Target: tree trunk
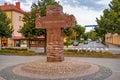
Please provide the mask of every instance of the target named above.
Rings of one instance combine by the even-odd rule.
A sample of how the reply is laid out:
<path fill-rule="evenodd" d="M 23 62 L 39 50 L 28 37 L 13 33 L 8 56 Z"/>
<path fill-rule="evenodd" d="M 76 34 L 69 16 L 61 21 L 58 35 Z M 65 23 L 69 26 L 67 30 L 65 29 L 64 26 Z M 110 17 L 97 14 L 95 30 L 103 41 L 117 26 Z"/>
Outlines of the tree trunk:
<path fill-rule="evenodd" d="M 30 46 L 30 39 L 28 39 L 28 49 L 32 48 Z"/>
<path fill-rule="evenodd" d="M 0 51 L 2 47 L 1 37 L 0 38 Z"/>
<path fill-rule="evenodd" d="M 30 38 L 29 41 L 29 50 L 31 47 Z"/>
<path fill-rule="evenodd" d="M 45 35 L 45 39 L 44 50 L 45 55 L 47 53 L 46 49 L 47 43 L 46 44 L 47 40 L 46 33 Z"/>

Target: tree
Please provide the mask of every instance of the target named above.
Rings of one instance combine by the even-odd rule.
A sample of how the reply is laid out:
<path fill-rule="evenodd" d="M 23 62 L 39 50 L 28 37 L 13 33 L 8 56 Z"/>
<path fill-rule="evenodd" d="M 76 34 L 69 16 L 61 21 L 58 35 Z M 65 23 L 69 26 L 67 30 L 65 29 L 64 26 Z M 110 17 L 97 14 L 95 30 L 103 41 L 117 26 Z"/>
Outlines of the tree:
<path fill-rule="evenodd" d="M 0 39 L 6 37 L 4 38 L 8 38 L 12 36 L 13 29 L 12 28 L 10 25 L 10 22 L 11 24 L 9 17 L 8 19 L 6 13 L 1 10 L 0 11 Z M 0 48 L 1 50 L 1 46 L 0 44 Z M 1 43 L 1 42 L 0 41 L 0 43 Z"/>
<path fill-rule="evenodd" d="M 29 47 L 30 49 L 30 39 L 32 39 L 36 38 L 36 37 L 41 35 L 45 35 L 45 30 L 41 29 L 36 29 L 35 26 L 35 22 L 36 14 L 35 16 L 36 13 L 34 11 L 30 13 L 25 13 L 23 19 L 23 20 L 25 23 L 23 27 L 19 30 L 20 33 L 28 39 Z"/>
<path fill-rule="evenodd" d="M 102 39 L 103 44 L 105 41 L 105 35 L 107 32 L 108 31 L 104 30 L 105 29 L 101 27 L 98 27 L 94 28 L 97 36 Z"/>
<path fill-rule="evenodd" d="M 84 40 L 88 40 L 88 32 L 87 32 L 86 33 L 85 32 L 83 36 Z"/>
<path fill-rule="evenodd" d="M 35 20 L 37 16 L 36 17 L 36 12 L 39 11 L 41 11 L 41 14 L 38 14 L 44 16 L 46 15 L 46 6 L 49 5 L 54 5 L 59 3 L 55 2 L 55 0 L 42 0 L 40 1 L 36 2 L 38 3 L 33 3 L 32 7 L 31 8 L 31 12 L 30 13 L 26 13 L 24 16 L 23 21 L 26 23 L 24 25 L 19 32 L 23 34 L 25 37 L 30 38 L 41 35 L 45 35 L 45 30 L 40 29 L 36 29 L 35 26 Z"/>
<path fill-rule="evenodd" d="M 74 31 L 73 28 L 66 28 L 68 29 L 64 29 L 64 36 L 66 40 L 64 43 L 64 45 L 68 47 L 68 46 L 72 44 L 72 36 Z"/>
<path fill-rule="evenodd" d="M 76 32 L 76 36 L 80 41 L 80 39 L 84 33 L 85 32 L 85 28 L 80 25 L 76 24 L 74 28 L 74 31 Z"/>
<path fill-rule="evenodd" d="M 23 20 L 25 23 L 23 27 L 18 31 L 21 33 L 22 33 L 22 35 L 26 37 L 28 39 L 29 43 L 29 44 L 30 45 L 30 39 L 32 39 L 38 36 L 43 35 L 45 36 L 45 30 L 41 29 L 36 29 L 35 26 L 35 20 L 37 16 L 42 15 L 40 16 L 45 16 L 46 14 L 46 6 L 48 5 L 52 5 L 59 4 L 53 0 L 42 0 L 40 1 L 36 2 L 38 3 L 33 3 L 32 7 L 31 8 L 31 12 L 29 13 L 25 13 L 24 16 Z M 38 15 L 36 15 L 37 10 L 38 11 L 42 12 Z M 29 46 L 29 49 L 31 47 Z"/>
<path fill-rule="evenodd" d="M 25 14 L 23 20 L 25 23 L 23 27 L 19 30 L 20 34 L 21 32 L 23 36 L 26 36 L 24 37 L 31 39 L 29 38 L 34 38 L 41 35 L 45 35 L 45 31 L 41 29 L 36 29 L 35 26 L 35 17 L 36 17 L 34 12 L 32 12 L 28 14 L 28 13 Z"/>
<path fill-rule="evenodd" d="M 91 39 L 93 41 L 97 40 L 99 38 L 97 34 L 94 30 L 91 30 L 91 31 L 84 33 L 83 37 L 85 41 L 86 40 Z"/>
<path fill-rule="evenodd" d="M 88 38 L 94 41 L 98 39 L 97 33 L 95 31 L 91 30 L 91 31 L 86 33 L 88 33 Z"/>
<path fill-rule="evenodd" d="M 43 0 L 39 1 L 37 3 L 33 3 L 32 7 L 32 11 L 35 11 L 40 10 L 41 14 L 40 12 L 40 16 L 45 16 L 46 14 L 46 6 L 49 5 L 58 5 L 59 3 L 54 0 Z"/>
<path fill-rule="evenodd" d="M 97 17 L 96 20 L 98 24 L 99 27 L 95 28 L 95 30 L 98 34 L 100 37 L 100 34 L 104 41 L 105 37 L 105 34 L 108 33 L 112 33 L 112 34 L 116 33 L 120 34 L 120 0 L 112 0 L 110 4 L 109 3 L 109 8 L 104 10 L 103 13 L 102 17 L 101 15 L 99 20 Z"/>
<path fill-rule="evenodd" d="M 73 28 L 68 28 L 64 30 L 64 35 L 68 37 L 69 38 L 68 41 L 70 38 L 70 37 L 75 39 L 73 40 L 78 40 L 78 42 L 83 35 L 85 31 L 85 28 L 82 26 L 78 24 L 77 25 L 77 21 L 75 21 L 75 27 Z"/>
<path fill-rule="evenodd" d="M 69 38 L 67 39 L 70 40 L 70 38 L 73 33 L 73 29 L 71 28 L 66 28 L 68 29 L 64 29 L 64 36 Z"/>

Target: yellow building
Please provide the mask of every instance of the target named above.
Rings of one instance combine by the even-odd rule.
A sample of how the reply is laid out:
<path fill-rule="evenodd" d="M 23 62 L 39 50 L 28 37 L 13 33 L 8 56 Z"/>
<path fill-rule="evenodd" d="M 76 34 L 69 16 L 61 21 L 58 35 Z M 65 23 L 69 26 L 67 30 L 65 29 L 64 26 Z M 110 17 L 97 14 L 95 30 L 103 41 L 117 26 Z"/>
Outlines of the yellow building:
<path fill-rule="evenodd" d="M 107 33 L 105 36 L 106 42 L 111 44 L 118 45 L 120 46 L 120 34 L 119 36 L 116 32 L 115 34 Z"/>
<path fill-rule="evenodd" d="M 5 39 L 7 38 L 2 39 L 1 43 L 2 41 L 2 46 L 9 46 L 7 47 L 11 46 L 9 47 L 14 46 L 18 46 L 16 45 L 20 44 L 20 40 L 25 38 L 19 33 L 18 34 L 19 29 L 23 26 L 24 23 L 23 23 L 22 19 L 24 15 L 24 11 L 20 8 L 20 2 L 16 2 L 16 4 L 15 5 L 11 4 L 9 4 L 5 3 L 5 4 L 0 6 L 0 9 L 6 12 L 7 16 L 7 17 L 11 19 L 11 24 L 10 24 L 14 31 L 11 38 Z"/>

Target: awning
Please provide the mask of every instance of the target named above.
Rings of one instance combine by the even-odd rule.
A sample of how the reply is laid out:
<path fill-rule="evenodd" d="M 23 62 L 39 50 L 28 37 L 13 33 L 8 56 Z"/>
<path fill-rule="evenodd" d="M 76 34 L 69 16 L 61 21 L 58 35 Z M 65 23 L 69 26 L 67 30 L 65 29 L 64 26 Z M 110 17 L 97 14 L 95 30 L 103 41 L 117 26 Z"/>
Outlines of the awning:
<path fill-rule="evenodd" d="M 25 37 L 23 36 L 13 36 L 12 39 L 17 40 L 25 39 Z"/>
<path fill-rule="evenodd" d="M 44 39 L 45 38 L 42 34 L 41 36 L 36 37 L 39 39 Z"/>
<path fill-rule="evenodd" d="M 26 38 L 23 36 L 13 36 L 12 39 L 17 40 L 21 40 Z M 45 38 L 42 34 L 41 36 L 36 37 L 39 39 L 44 39 Z"/>

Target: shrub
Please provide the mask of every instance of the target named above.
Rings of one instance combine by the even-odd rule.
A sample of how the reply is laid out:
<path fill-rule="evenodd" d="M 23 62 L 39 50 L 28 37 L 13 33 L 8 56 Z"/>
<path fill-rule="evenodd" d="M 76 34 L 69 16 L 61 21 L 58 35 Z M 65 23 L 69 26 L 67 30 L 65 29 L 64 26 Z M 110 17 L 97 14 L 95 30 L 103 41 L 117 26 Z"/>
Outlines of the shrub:
<path fill-rule="evenodd" d="M 38 54 L 32 51 L 30 51 L 26 49 L 10 49 L 12 48 L 8 49 L 9 48 L 0 50 L 0 54 L 3 55 L 16 55 L 27 56 L 32 55 L 36 55 Z"/>
<path fill-rule="evenodd" d="M 80 56 L 83 57 L 81 56 L 86 57 L 117 57 L 115 55 L 109 52 L 91 52 L 83 51 L 71 50 L 68 50 L 64 51 L 64 54 L 67 56 Z"/>
<path fill-rule="evenodd" d="M 64 42 L 64 45 L 68 47 L 68 46 L 73 44 L 73 41 L 71 40 L 69 41 Z"/>

